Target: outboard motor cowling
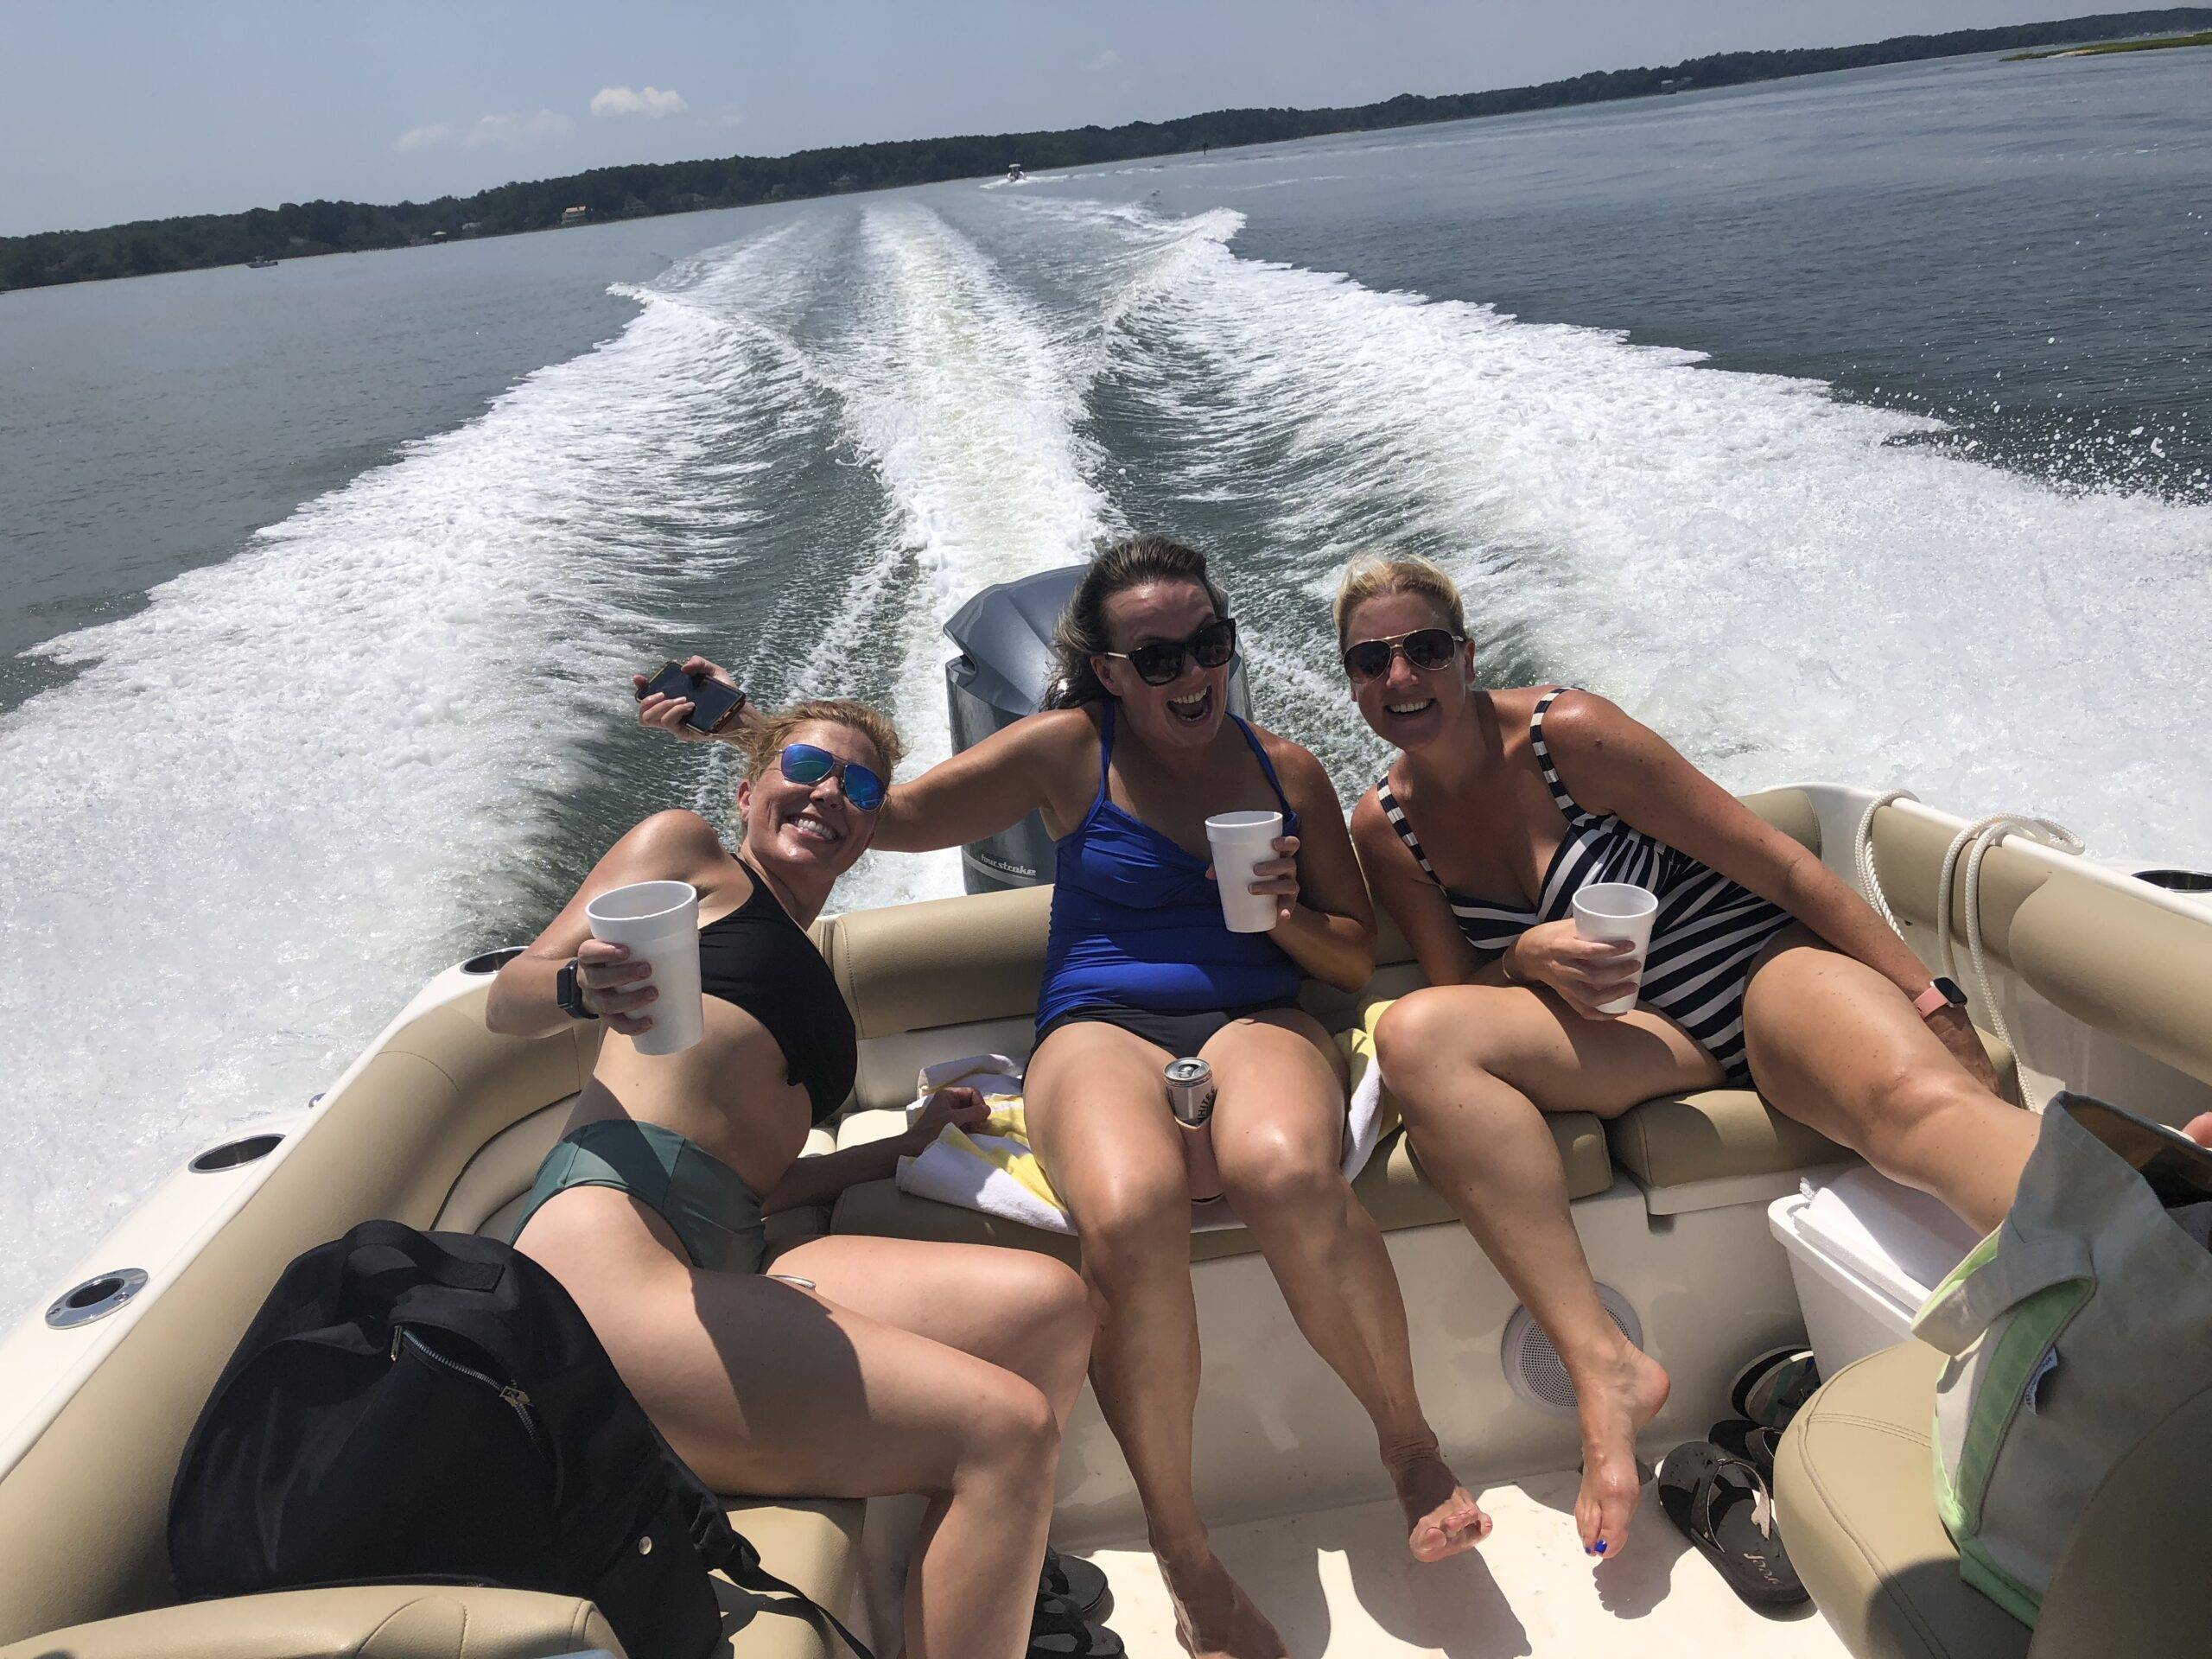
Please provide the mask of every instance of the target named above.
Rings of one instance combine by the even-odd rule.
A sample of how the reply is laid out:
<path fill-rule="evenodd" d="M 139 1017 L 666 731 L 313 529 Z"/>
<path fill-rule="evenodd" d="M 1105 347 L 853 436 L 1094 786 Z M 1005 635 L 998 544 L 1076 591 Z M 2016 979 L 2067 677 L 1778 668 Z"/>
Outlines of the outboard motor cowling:
<path fill-rule="evenodd" d="M 1085 567 L 1074 564 L 982 589 L 961 607 L 944 629 L 959 653 L 946 664 L 947 697 L 952 748 L 958 753 L 1041 707 L 1052 675 L 1054 626 Z M 1033 813 L 1011 829 L 963 848 L 963 883 L 969 893 L 1001 891 L 1051 881 L 1053 843 L 1039 816 Z M 1249 716 L 1249 703 L 1241 658 L 1232 670 L 1226 706 L 1238 715 Z"/>

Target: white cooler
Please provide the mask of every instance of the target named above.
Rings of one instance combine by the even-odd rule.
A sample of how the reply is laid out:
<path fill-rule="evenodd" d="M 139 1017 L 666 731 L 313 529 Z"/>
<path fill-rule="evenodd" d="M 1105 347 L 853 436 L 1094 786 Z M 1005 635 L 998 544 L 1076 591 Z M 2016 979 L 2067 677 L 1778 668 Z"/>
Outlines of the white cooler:
<path fill-rule="evenodd" d="M 1850 1363 L 1906 1339 L 1911 1320 L 1934 1288 L 1979 1241 L 1980 1236 L 1934 1198 L 1890 1180 L 1870 1168 L 1855 1167 L 1823 1180 L 1806 1180 L 1798 1192 L 1776 1200 L 1769 1208 L 1770 1227 L 1784 1248 L 1821 1376 L 1832 1377 Z"/>

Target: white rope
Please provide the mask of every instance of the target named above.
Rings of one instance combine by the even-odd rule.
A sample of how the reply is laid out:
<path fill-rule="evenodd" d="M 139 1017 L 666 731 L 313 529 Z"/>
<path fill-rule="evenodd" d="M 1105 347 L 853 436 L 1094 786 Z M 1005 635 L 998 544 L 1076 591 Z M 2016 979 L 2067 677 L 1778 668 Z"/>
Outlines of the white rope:
<path fill-rule="evenodd" d="M 1957 980 L 1951 899 L 1961 857 L 1964 854 L 1966 935 L 1974 981 L 1995 1034 L 2012 1052 L 2018 1067 L 2020 1056 L 1991 984 L 1981 922 L 1980 882 L 1981 861 L 1988 850 L 2013 835 L 2070 855 L 2081 855 L 2085 845 L 2076 835 L 2050 819 L 2024 815 L 1993 814 L 1966 826 L 1950 842 L 1942 863 L 1936 894 L 1937 952 L 1942 976 Z M 1901 789 L 1878 795 L 1861 815 L 1853 835 L 1853 857 L 1859 885 L 1868 901 L 1895 933 L 1903 931 L 1885 895 L 1874 857 L 1872 827 L 1878 811 L 1895 802 L 1918 798 Z M 2022 1099 L 2031 1110 L 2040 1110 L 2044 1103 L 2035 1098 L 2021 1071 Z"/>
<path fill-rule="evenodd" d="M 2075 856 L 2084 850 L 2084 842 L 2067 828 L 2044 817 L 1997 813 L 1976 821 L 1962 829 L 1947 848 L 1938 882 L 1937 950 L 1943 975 L 1957 979 L 1950 897 L 1961 854 L 1965 853 L 1964 904 L 1968 955 L 1975 982 L 1995 1034 L 2013 1053 L 2024 1105 L 2039 1113 L 2045 1103 L 2037 1098 L 2027 1083 L 2024 1063 L 1992 988 L 1986 957 L 1980 909 L 1980 874 L 1981 861 L 1989 850 L 2013 835 Z"/>
<path fill-rule="evenodd" d="M 1902 938 L 1902 931 L 1886 899 L 1877 868 L 1872 843 L 1872 826 L 1876 815 L 1884 808 L 1900 800 L 1917 801 L 1917 797 L 1905 790 L 1893 790 L 1876 797 L 1859 818 L 1853 837 L 1853 862 L 1861 891 L 1885 924 Z"/>

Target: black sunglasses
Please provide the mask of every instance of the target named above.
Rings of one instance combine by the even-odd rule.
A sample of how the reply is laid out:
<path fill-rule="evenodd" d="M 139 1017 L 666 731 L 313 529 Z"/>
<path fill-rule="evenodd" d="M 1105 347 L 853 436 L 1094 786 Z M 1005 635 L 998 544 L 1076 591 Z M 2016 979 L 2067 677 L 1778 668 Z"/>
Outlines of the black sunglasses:
<path fill-rule="evenodd" d="M 1348 673 L 1357 680 L 1370 681 L 1388 672 L 1393 655 L 1401 652 L 1415 669 L 1433 672 L 1450 666 L 1464 638 L 1441 626 L 1415 630 L 1402 635 L 1360 641 L 1344 650 L 1342 657 Z"/>
<path fill-rule="evenodd" d="M 1096 654 L 1127 660 L 1146 683 L 1155 686 L 1169 683 L 1180 674 L 1186 654 L 1203 669 L 1216 669 L 1230 663 L 1236 653 L 1236 627 L 1233 619 L 1219 618 L 1203 626 L 1185 640 L 1153 642 L 1127 652 L 1103 652 Z"/>

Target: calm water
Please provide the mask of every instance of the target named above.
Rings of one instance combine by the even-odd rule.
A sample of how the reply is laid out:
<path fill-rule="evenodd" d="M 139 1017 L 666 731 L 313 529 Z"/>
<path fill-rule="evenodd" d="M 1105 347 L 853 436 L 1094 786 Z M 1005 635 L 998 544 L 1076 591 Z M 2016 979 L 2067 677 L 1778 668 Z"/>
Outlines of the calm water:
<path fill-rule="evenodd" d="M 924 761 L 944 753 L 940 621 L 980 585 L 1072 561 L 1103 532 L 1165 525 L 1215 549 L 1246 624 L 1263 716 L 1321 752 L 1349 798 L 1380 759 L 1329 671 L 1324 595 L 1347 551 L 1382 543 L 1433 551 L 1462 575 L 1495 677 L 1566 677 L 1613 694 L 1738 787 L 1815 777 L 1907 785 L 1950 808 L 2051 810 L 2109 857 L 2212 860 L 2211 563 L 2212 79 L 2196 54 L 2024 65 L 1975 60 L 988 185 L 963 184 L 432 249 L 0 296 L 0 899 L 10 919 L 0 1002 L 16 1154 L 0 1169 L 0 1316 L 17 1309 L 199 1140 L 319 1088 L 431 970 L 480 944 L 525 936 L 629 821 L 671 801 L 722 814 L 729 779 L 715 761 L 633 735 L 623 675 L 694 645 L 741 664 L 758 690 L 858 693 L 895 708 Z M 956 890 L 952 861 L 876 860 L 851 879 L 852 905 Z"/>

